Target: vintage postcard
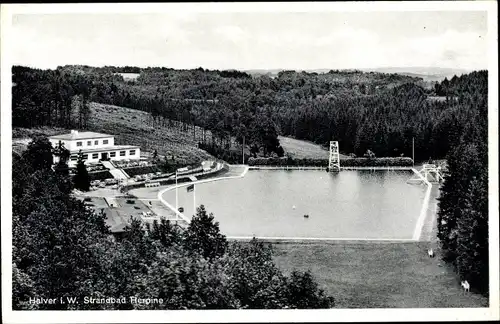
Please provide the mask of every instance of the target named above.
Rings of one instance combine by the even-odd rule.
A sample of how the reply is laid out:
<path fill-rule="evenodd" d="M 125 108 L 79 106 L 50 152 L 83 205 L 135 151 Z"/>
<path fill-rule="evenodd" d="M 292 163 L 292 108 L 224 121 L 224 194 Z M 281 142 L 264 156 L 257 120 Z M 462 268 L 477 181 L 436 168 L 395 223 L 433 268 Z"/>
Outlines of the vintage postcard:
<path fill-rule="evenodd" d="M 499 320 L 498 243 L 498 79 L 497 3 L 493 1 L 411 2 L 55 4 L 1 5 L 1 108 L 2 311 L 6 323 L 179 322 L 306 322 Z"/>

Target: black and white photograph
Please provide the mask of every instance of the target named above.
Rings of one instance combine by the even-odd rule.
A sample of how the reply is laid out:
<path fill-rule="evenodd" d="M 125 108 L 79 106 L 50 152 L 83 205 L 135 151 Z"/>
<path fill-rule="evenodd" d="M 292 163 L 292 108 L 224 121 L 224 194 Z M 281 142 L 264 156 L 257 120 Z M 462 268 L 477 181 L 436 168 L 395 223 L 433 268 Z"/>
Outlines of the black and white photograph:
<path fill-rule="evenodd" d="M 497 2 L 491 1 L 395 2 L 60 4 L 1 5 L 1 129 L 2 308 L 5 323 L 180 322 L 385 321 L 499 319 L 498 225 L 498 53 Z"/>

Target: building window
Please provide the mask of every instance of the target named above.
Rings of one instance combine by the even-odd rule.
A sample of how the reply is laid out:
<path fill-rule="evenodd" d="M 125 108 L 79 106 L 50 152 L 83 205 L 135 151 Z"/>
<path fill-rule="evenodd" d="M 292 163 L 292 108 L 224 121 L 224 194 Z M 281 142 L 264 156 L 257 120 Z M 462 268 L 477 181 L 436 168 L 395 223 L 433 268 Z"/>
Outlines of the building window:
<path fill-rule="evenodd" d="M 98 153 L 93 153 L 92 156 L 93 159 L 98 159 Z"/>
<path fill-rule="evenodd" d="M 91 146 L 92 144 L 92 142 L 91 141 L 87 141 L 87 146 Z"/>
<path fill-rule="evenodd" d="M 84 160 L 87 160 L 88 158 L 88 154 L 83 154 L 82 156 Z"/>
<path fill-rule="evenodd" d="M 82 146 L 82 142 L 80 141 L 79 141 L 75 144 L 79 147 Z"/>
<path fill-rule="evenodd" d="M 120 151 L 120 156 L 125 156 L 126 155 L 126 151 Z"/>
<path fill-rule="evenodd" d="M 108 144 L 108 140 L 103 140 L 103 144 Z"/>
<path fill-rule="evenodd" d="M 98 145 L 98 140 L 95 140 L 94 143 L 94 145 Z"/>
<path fill-rule="evenodd" d="M 116 157 L 116 152 L 110 152 L 110 157 Z"/>
<path fill-rule="evenodd" d="M 130 155 L 135 155 L 136 150 L 135 152 L 135 150 L 130 150 L 130 154 L 129 152 Z"/>
<path fill-rule="evenodd" d="M 72 155 L 70 158 L 71 161 L 77 161 L 78 160 L 78 156 L 76 155 Z"/>

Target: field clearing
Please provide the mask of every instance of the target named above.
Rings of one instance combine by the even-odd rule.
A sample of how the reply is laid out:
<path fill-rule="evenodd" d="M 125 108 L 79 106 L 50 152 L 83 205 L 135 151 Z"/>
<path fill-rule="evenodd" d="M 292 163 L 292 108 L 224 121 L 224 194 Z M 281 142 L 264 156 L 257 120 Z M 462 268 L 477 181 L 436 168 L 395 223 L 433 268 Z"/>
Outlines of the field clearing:
<path fill-rule="evenodd" d="M 294 158 L 328 159 L 329 157 L 329 151 L 323 148 L 319 145 L 308 141 L 294 139 L 289 137 L 279 136 L 279 140 L 281 145 L 285 151 L 287 153 Z M 347 156 L 340 154 L 340 158 L 347 157 Z"/>
<path fill-rule="evenodd" d="M 120 75 L 124 78 L 125 81 L 132 80 L 136 80 L 140 75 L 140 73 L 117 73 Z"/>
<path fill-rule="evenodd" d="M 439 249 L 435 258 L 429 258 L 426 251 L 430 243 L 420 242 L 410 243 L 336 242 L 334 243 L 312 243 L 308 244 L 292 243 L 273 244 L 275 262 L 287 274 L 295 269 L 304 271 L 310 269 L 320 285 L 329 294 L 335 297 L 336 308 L 428 308 L 471 307 L 488 307 L 488 299 L 476 293 L 463 294 L 457 275 L 439 259 Z"/>

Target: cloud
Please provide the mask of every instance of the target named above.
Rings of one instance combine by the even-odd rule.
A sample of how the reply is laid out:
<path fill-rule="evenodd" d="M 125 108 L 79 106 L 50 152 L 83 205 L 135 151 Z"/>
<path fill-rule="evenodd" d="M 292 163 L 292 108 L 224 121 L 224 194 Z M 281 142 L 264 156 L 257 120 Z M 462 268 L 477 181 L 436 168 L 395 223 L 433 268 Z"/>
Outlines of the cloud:
<path fill-rule="evenodd" d="M 364 46 L 373 46 L 379 43 L 379 36 L 369 30 L 357 29 L 349 27 L 343 27 L 339 29 L 334 31 L 333 31 L 327 35 L 312 39 L 312 44 L 315 46 L 337 46 L 339 45 L 351 47 L 356 47 L 362 44 Z"/>
<path fill-rule="evenodd" d="M 241 27 L 237 26 L 228 25 L 225 25 L 221 26 L 217 26 L 214 30 L 215 35 L 224 37 L 226 39 L 231 41 L 236 42 L 244 40 L 247 36 L 247 34 Z"/>
<path fill-rule="evenodd" d="M 478 32 L 473 32 L 467 31 L 463 32 L 459 32 L 452 30 L 448 30 L 442 34 L 408 40 L 401 44 L 401 48 L 405 49 L 412 53 L 416 59 L 423 62 L 422 64 L 433 65 L 439 64 L 444 67 L 452 67 L 469 69 L 484 65 L 487 51 L 487 46 L 485 37 Z"/>
<path fill-rule="evenodd" d="M 91 15 L 33 15 L 16 19 L 13 28 L 13 56 L 16 64 L 27 64 L 45 68 L 66 64 L 164 66 L 183 68 L 202 66 L 207 68 L 230 69 L 280 68 L 299 69 L 326 68 L 355 68 L 397 66 L 424 66 L 457 67 L 469 69 L 484 68 L 487 56 L 486 31 L 480 28 L 459 29 L 459 18 L 454 25 L 450 19 L 444 28 L 437 19 L 433 28 L 428 27 L 425 32 L 417 32 L 403 22 L 408 18 L 403 13 L 392 17 L 391 24 L 384 23 L 388 16 L 366 16 L 372 18 L 368 23 L 365 18 L 346 13 L 339 19 L 325 14 L 317 16 L 313 14 L 299 15 L 274 14 L 265 16 L 250 14 L 236 16 L 224 14 L 184 15 L 163 14 Z"/>

